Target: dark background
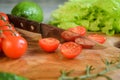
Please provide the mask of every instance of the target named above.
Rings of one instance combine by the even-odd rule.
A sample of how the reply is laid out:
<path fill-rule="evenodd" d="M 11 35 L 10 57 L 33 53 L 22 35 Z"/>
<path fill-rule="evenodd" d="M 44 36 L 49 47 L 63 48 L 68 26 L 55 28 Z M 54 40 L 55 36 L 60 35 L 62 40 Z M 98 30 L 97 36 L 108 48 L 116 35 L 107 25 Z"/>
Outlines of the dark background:
<path fill-rule="evenodd" d="M 52 11 L 58 8 L 59 5 L 63 5 L 65 1 L 66 2 L 68 0 L 26 0 L 28 1 L 33 1 L 37 3 L 42 7 L 44 14 L 44 22 L 47 22 L 49 19 Z M 18 2 L 25 1 L 25 0 L 0 0 L 0 11 L 10 14 L 12 9 Z"/>

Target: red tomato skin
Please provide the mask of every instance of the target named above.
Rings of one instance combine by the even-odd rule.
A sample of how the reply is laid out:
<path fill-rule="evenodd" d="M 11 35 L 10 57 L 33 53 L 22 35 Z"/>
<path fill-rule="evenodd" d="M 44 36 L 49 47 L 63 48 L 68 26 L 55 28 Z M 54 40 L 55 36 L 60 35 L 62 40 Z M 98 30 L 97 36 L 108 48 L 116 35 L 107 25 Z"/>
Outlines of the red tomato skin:
<path fill-rule="evenodd" d="M 60 41 L 54 38 L 43 38 L 38 40 L 40 41 L 38 43 L 40 47 L 41 48 L 46 52 L 54 52 L 58 47 L 60 43 Z"/>
<path fill-rule="evenodd" d="M 81 26 L 75 26 L 77 27 L 69 28 L 68 30 L 78 34 L 81 36 L 84 36 L 86 34 L 86 30 L 85 27 Z"/>
<path fill-rule="evenodd" d="M 0 19 L 0 27 L 3 26 L 7 25 L 8 23 L 8 22 Z"/>
<path fill-rule="evenodd" d="M 27 49 L 27 45 L 28 47 L 27 42 L 23 37 L 18 36 L 20 37 L 16 36 L 7 36 L 7 37 L 3 39 L 2 45 L 2 49 L 5 55 L 10 58 L 19 58 L 24 55 Z"/>
<path fill-rule="evenodd" d="M 60 50 L 61 53 L 65 58 L 72 59 L 79 55 L 80 54 L 82 50 L 82 46 L 79 45 L 74 42 L 66 42 L 62 44 L 61 43 Z"/>
<path fill-rule="evenodd" d="M 2 49 L 2 38 L 0 38 L 0 53 Z"/>
<path fill-rule="evenodd" d="M 7 14 L 3 12 L 0 12 L 0 18 L 2 18 L 3 17 L 5 21 L 9 21 Z"/>
<path fill-rule="evenodd" d="M 97 42 L 102 44 L 106 41 L 106 37 L 103 36 L 98 34 L 91 34 L 87 36 L 89 37 L 87 38 L 89 38 L 96 41 Z"/>
<path fill-rule="evenodd" d="M 3 34 L 7 36 L 10 35 L 14 34 L 15 30 L 14 26 L 10 25 L 12 26 L 4 25 L 6 26 L 1 26 L 1 28 L 0 29 L 3 30 Z"/>

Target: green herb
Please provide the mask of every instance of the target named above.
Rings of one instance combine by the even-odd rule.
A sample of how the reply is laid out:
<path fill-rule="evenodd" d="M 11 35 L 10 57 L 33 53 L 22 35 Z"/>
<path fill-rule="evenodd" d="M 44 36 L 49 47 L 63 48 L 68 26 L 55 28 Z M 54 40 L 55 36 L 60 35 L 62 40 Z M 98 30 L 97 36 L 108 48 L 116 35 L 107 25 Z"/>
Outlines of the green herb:
<path fill-rule="evenodd" d="M 14 74 L 5 72 L 0 72 L 0 80 L 28 80 L 28 79 Z"/>
<path fill-rule="evenodd" d="M 85 70 L 86 74 L 85 75 L 77 76 L 68 76 L 73 72 L 69 71 L 68 72 L 64 71 L 61 71 L 61 75 L 58 80 L 88 80 L 100 77 L 103 77 L 107 79 L 105 80 L 111 80 L 113 79 L 106 75 L 106 73 L 107 73 L 114 70 L 120 69 L 120 57 L 119 60 L 116 62 L 115 63 L 111 61 L 105 60 L 105 62 L 104 62 L 106 66 L 105 69 L 100 72 L 93 74 L 90 72 L 96 68 L 91 67 L 93 66 L 87 66 L 86 68 L 86 72 Z"/>

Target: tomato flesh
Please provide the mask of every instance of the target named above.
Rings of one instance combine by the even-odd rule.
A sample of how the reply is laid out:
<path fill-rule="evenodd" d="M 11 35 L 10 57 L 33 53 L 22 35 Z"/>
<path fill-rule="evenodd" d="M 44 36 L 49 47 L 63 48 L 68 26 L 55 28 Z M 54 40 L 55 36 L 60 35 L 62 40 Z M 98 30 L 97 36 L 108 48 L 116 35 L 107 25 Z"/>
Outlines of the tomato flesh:
<path fill-rule="evenodd" d="M 76 38 L 75 41 L 75 42 L 83 47 L 83 48 L 88 49 L 93 48 L 94 45 L 95 47 L 95 43 L 85 38 L 79 37 L 80 38 Z"/>
<path fill-rule="evenodd" d="M 69 59 L 70 59 L 74 58 L 80 54 L 82 50 L 82 46 L 79 45 L 74 42 L 66 42 L 62 44 L 60 48 L 61 54 L 65 57 Z"/>
<path fill-rule="evenodd" d="M 107 39 L 103 36 L 98 34 L 90 34 L 92 35 L 88 35 L 88 39 L 89 38 L 96 41 L 97 42 L 101 43 L 102 45 L 106 40 Z"/>
<path fill-rule="evenodd" d="M 84 36 L 86 34 L 86 30 L 85 27 L 79 26 L 71 28 L 68 29 L 68 30 L 78 34 L 81 36 Z"/>
<path fill-rule="evenodd" d="M 43 38 L 39 40 L 39 44 L 40 48 L 42 48 L 44 51 L 49 52 L 54 52 L 58 47 L 60 43 L 60 41 L 54 38 Z"/>
<path fill-rule="evenodd" d="M 64 40 L 69 41 L 74 41 L 76 39 L 74 38 L 80 37 L 79 34 L 74 33 L 70 31 L 63 31 L 61 34 L 61 36 Z"/>

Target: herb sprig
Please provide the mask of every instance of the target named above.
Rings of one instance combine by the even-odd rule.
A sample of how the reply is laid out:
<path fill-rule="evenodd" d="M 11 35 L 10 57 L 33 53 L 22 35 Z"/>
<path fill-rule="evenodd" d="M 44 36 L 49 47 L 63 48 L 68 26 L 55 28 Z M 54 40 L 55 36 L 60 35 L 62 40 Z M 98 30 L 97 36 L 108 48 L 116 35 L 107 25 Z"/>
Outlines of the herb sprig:
<path fill-rule="evenodd" d="M 103 77 L 107 80 L 112 80 L 112 78 L 106 75 L 108 72 L 115 70 L 120 69 L 120 56 L 119 59 L 118 58 L 117 62 L 114 63 L 114 62 L 106 60 L 104 61 L 105 67 L 106 65 L 105 69 L 100 72 L 93 74 L 90 72 L 96 68 L 92 68 L 94 67 L 89 65 L 87 66 L 86 67 L 85 73 L 86 72 L 84 75 L 78 76 L 70 76 L 70 74 L 74 71 L 67 71 L 69 72 L 65 71 L 61 71 L 61 76 L 57 79 L 60 80 L 87 80 L 94 79 L 98 77 Z"/>

